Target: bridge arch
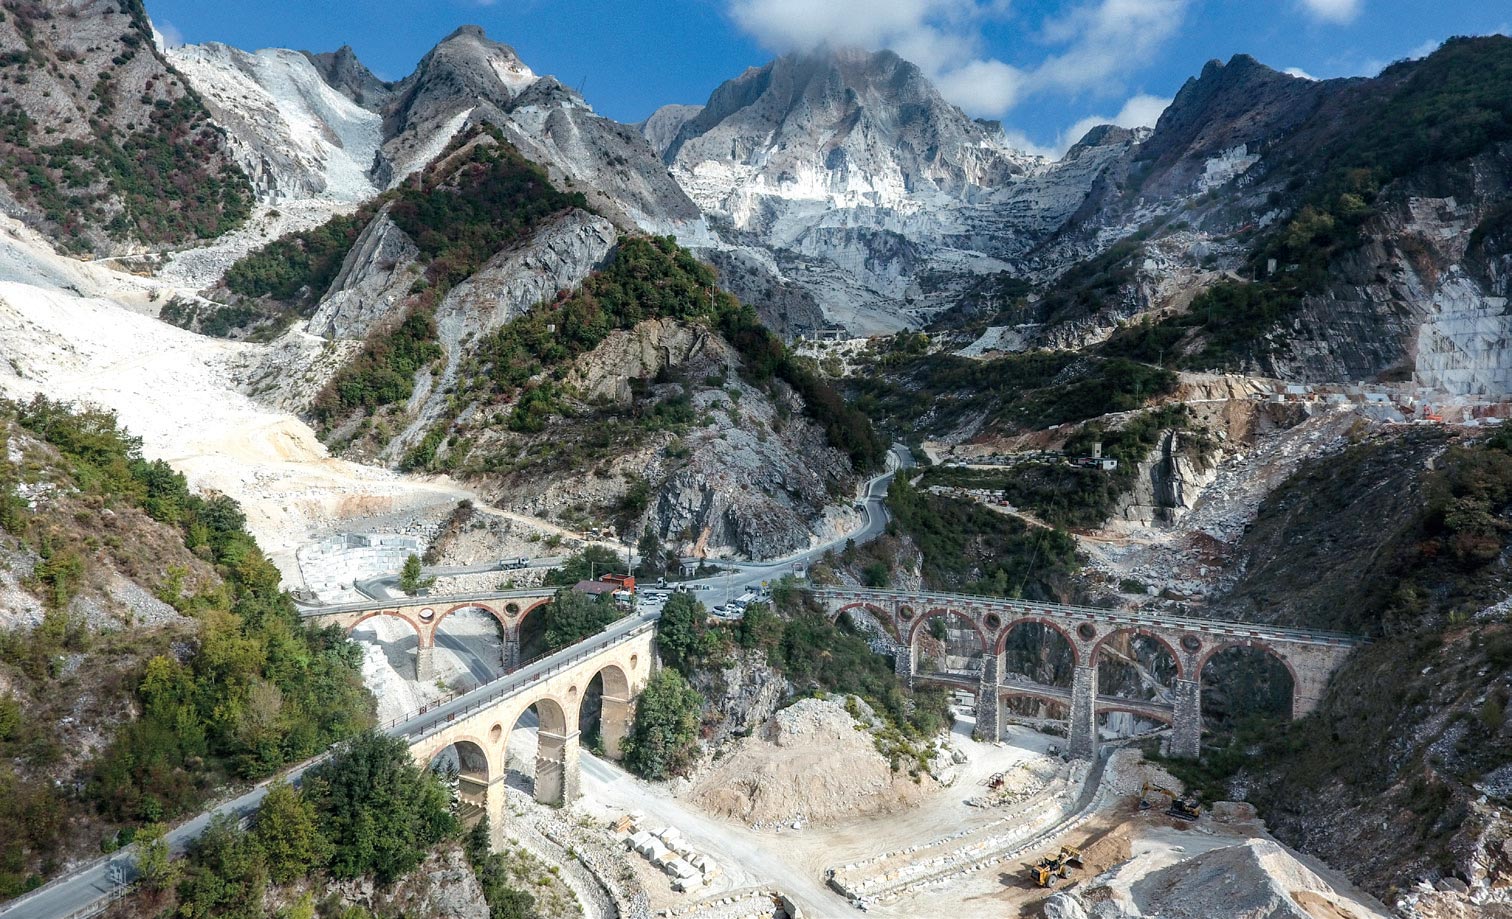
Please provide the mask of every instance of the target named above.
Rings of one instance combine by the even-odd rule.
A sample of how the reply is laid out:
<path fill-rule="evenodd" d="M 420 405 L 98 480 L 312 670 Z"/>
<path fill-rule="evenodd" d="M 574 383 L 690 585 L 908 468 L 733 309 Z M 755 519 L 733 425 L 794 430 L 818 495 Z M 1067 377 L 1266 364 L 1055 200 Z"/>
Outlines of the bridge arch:
<path fill-rule="evenodd" d="M 1193 678 L 1200 683 L 1205 700 L 1203 715 L 1222 719 L 1229 693 L 1235 682 L 1251 684 L 1239 691 L 1252 692 L 1259 688 L 1253 682 L 1266 680 L 1271 675 L 1260 672 L 1266 670 L 1278 673 L 1284 670 L 1289 684 L 1283 696 L 1272 693 L 1272 706 L 1277 714 L 1294 715 L 1302 685 L 1295 665 L 1282 651 L 1261 639 L 1224 640 L 1205 649 L 1195 664 Z M 1220 663 L 1220 658 L 1228 658 L 1230 663 L 1209 670 L 1209 664 Z M 1250 696 L 1250 702 L 1259 696 Z"/>
<path fill-rule="evenodd" d="M 1154 641 L 1164 647 L 1170 657 L 1175 669 L 1174 676 L 1175 680 L 1189 679 L 1183 668 L 1183 656 L 1176 646 L 1158 630 L 1145 626 L 1123 626 L 1106 633 L 1097 640 L 1092 649 L 1088 662 L 1090 666 L 1097 666 L 1103 646 L 1119 636 L 1142 636 Z"/>
<path fill-rule="evenodd" d="M 392 608 L 367 611 L 345 626 L 345 632 L 349 635 L 366 621 L 379 617 L 385 617 L 401 620 L 414 629 L 423 647 L 427 646 L 427 634 L 429 630 L 413 618 L 404 614 L 401 610 Z"/>
<path fill-rule="evenodd" d="M 968 612 L 948 607 L 933 607 L 915 620 L 911 626 L 908 635 L 908 644 L 911 648 L 917 644 L 919 631 L 928 621 L 938 618 L 950 619 L 955 618 L 969 625 L 976 635 L 980 652 L 986 654 L 992 647 L 981 627 Z"/>
<path fill-rule="evenodd" d="M 1141 719 L 1160 722 L 1169 725 L 1174 724 L 1174 714 L 1141 706 L 1134 700 L 1118 700 L 1111 697 L 1105 697 L 1099 699 L 1096 705 L 1096 714 L 1101 715 L 1112 712 L 1125 713 L 1133 715 Z"/>
<path fill-rule="evenodd" d="M 468 734 L 448 738 L 432 747 L 429 755 L 422 759 L 425 766 L 441 775 L 449 783 L 455 811 L 460 820 L 469 825 L 489 812 L 490 794 L 496 777 L 495 770 L 503 759 L 496 753 L 491 757 L 489 751 L 491 745 L 481 738 Z"/>
<path fill-rule="evenodd" d="M 568 780 L 577 770 L 577 711 L 576 699 L 570 706 L 553 694 L 539 693 L 520 699 L 499 723 L 504 729 L 505 774 L 516 787 L 532 792 L 537 801 L 550 804 L 564 803 Z M 530 726 L 535 728 L 534 744 L 527 738 Z M 521 728 L 528 733 L 522 736 Z"/>
<path fill-rule="evenodd" d="M 556 598 L 554 593 L 517 607 L 518 613 L 514 615 L 514 636 L 517 648 L 516 652 L 517 664 L 534 659 L 544 653 L 544 618 L 540 612 Z"/>
<path fill-rule="evenodd" d="M 430 624 L 432 630 L 438 630 L 443 622 L 454 613 L 462 610 L 479 609 L 489 614 L 498 624 L 503 635 L 507 635 L 510 627 L 507 616 L 498 609 L 483 602 L 470 601 L 452 605 L 433 619 Z"/>
<path fill-rule="evenodd" d="M 1247 638 L 1243 639 L 1229 639 L 1209 644 L 1197 659 L 1195 666 L 1195 678 L 1199 678 L 1202 672 L 1213 658 L 1224 652 L 1239 649 L 1251 649 L 1261 652 L 1278 661 L 1286 668 L 1293 681 L 1294 688 L 1298 683 L 1298 676 L 1295 666 L 1282 651 L 1262 639 Z"/>
<path fill-rule="evenodd" d="M 1060 635 L 1064 640 L 1070 651 L 1073 667 L 1081 664 L 1077 642 L 1067 627 L 1047 617 L 1039 616 L 1025 616 L 1006 622 L 998 636 L 994 652 L 1001 655 L 1004 651 L 1011 632 L 1022 625 L 1037 623 Z"/>
<path fill-rule="evenodd" d="M 620 664 L 612 663 L 600 668 L 590 676 L 577 702 L 578 708 L 577 718 L 578 728 L 586 740 L 597 739 L 608 759 L 618 759 L 622 756 L 624 740 L 629 736 L 633 717 L 632 680 Z"/>
<path fill-rule="evenodd" d="M 996 739 L 1002 739 L 1002 733 L 1005 723 L 1015 720 L 1032 722 L 1038 729 L 1051 722 L 1061 725 L 1063 730 L 1069 731 L 1071 704 L 1069 699 L 1049 693 L 1041 693 L 1032 689 L 1017 687 L 999 687 L 997 696 L 1001 709 Z"/>

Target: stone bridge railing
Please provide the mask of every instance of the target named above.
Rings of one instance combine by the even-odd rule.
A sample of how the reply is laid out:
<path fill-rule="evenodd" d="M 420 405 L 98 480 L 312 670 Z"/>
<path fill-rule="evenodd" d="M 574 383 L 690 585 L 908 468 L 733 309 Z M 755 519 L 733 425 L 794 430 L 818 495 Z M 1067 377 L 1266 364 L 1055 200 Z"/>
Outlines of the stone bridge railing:
<path fill-rule="evenodd" d="M 1362 640 L 1343 633 L 1018 600 L 936 592 L 807 587 L 834 617 L 846 612 L 865 613 L 892 637 L 898 675 L 911 681 L 915 676 L 920 628 L 931 618 L 948 617 L 965 624 L 976 636 L 983 661 L 977 697 L 978 732 L 995 737 L 999 728 L 1002 698 L 1018 695 L 1045 698 L 1069 692 L 1070 746 L 1073 753 L 1092 756 L 1097 744 L 1097 713 L 1112 710 L 1134 711 L 1133 700 L 1109 701 L 1097 693 L 1098 655 L 1109 642 L 1140 634 L 1161 644 L 1169 653 L 1176 671 L 1170 719 L 1173 729 L 1172 752 L 1193 757 L 1199 752 L 1201 731 L 1201 672 L 1218 653 L 1241 647 L 1257 649 L 1279 660 L 1292 676 L 1292 717 L 1301 717 L 1317 706 L 1330 675 Z M 1011 631 L 1028 623 L 1036 623 L 1059 634 L 1068 644 L 1074 666 L 1071 688 L 1026 687 L 1004 678 L 1004 650 Z"/>

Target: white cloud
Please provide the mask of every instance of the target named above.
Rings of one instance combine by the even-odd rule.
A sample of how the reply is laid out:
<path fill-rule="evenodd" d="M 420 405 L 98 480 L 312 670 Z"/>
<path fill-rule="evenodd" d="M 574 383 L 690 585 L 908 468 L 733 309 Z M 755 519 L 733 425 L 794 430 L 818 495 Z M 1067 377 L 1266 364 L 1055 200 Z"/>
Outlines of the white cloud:
<path fill-rule="evenodd" d="M 1172 100 L 1147 94 L 1138 94 L 1127 100 L 1115 116 L 1089 116 L 1078 121 L 1060 135 L 1057 146 L 1061 154 L 1083 138 L 1091 129 L 1100 125 L 1111 124 L 1126 128 L 1153 127 Z"/>
<path fill-rule="evenodd" d="M 1021 71 L 1000 61 L 978 59 L 936 75 L 935 81 L 941 93 L 954 104 L 969 112 L 980 114 L 1002 114 L 1015 106 L 1023 90 L 1024 76 Z"/>
<path fill-rule="evenodd" d="M 1317 81 L 1318 78 L 1299 67 L 1291 67 L 1285 69 L 1283 72 L 1291 76 L 1310 81 Z"/>
<path fill-rule="evenodd" d="M 1159 48 L 1175 34 L 1192 0 L 1086 0 L 1065 14 L 1042 22 L 1038 36 L 1046 51 L 1041 61 L 1020 66 L 982 54 L 984 25 L 1008 16 L 1010 0 L 728 0 L 730 13 L 737 25 L 772 51 L 810 50 L 823 46 L 891 49 L 921 67 L 948 99 L 975 116 L 1000 117 L 1031 95 L 1045 93 L 1105 95 L 1122 91 L 1121 78 L 1151 61 Z"/>
<path fill-rule="evenodd" d="M 1439 39 L 1429 39 L 1422 43 L 1407 54 L 1408 59 L 1419 59 L 1427 57 L 1436 51 L 1444 42 Z"/>
<path fill-rule="evenodd" d="M 1008 0 L 730 0 L 730 12 L 737 25 L 773 51 L 810 50 L 823 46 L 891 49 L 923 69 L 940 86 L 947 98 L 976 115 L 1001 115 L 1019 101 L 1023 73 L 1005 62 L 980 56 L 981 26 L 1008 13 Z"/>
<path fill-rule="evenodd" d="M 1096 0 L 1046 24 L 1042 32 L 1043 41 L 1063 49 L 1044 60 L 1033 72 L 1033 81 L 1037 88 L 1075 93 L 1103 89 L 1134 69 L 1150 62 L 1161 47 L 1177 33 L 1191 0 Z"/>
<path fill-rule="evenodd" d="M 154 21 L 153 25 L 156 32 L 160 48 L 165 49 L 180 47 L 186 43 L 183 34 L 172 22 L 165 19 L 161 21 Z"/>
<path fill-rule="evenodd" d="M 1363 0 L 1301 0 L 1301 5 L 1307 13 L 1318 20 L 1334 23 L 1346 23 L 1352 21 L 1361 11 L 1363 4 Z"/>

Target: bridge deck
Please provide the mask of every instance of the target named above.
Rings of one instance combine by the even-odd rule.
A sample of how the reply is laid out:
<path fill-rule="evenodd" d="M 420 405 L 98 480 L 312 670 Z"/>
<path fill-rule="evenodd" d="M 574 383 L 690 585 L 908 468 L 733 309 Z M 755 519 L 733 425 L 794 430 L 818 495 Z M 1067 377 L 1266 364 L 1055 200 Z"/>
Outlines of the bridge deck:
<path fill-rule="evenodd" d="M 383 730 L 390 735 L 401 737 L 413 744 L 442 730 L 452 723 L 532 688 L 542 680 L 654 628 L 658 617 L 653 614 L 625 617 L 612 624 L 604 631 L 577 644 L 534 661 L 448 701 L 385 725 Z"/>
<path fill-rule="evenodd" d="M 1007 610 L 1014 616 L 1030 617 L 1044 615 L 1093 621 L 1129 628 L 1144 627 L 1188 630 L 1196 633 L 1243 639 L 1249 638 L 1335 647 L 1350 647 L 1366 644 L 1365 640 L 1342 632 L 1278 627 L 1224 620 L 1123 611 L 1054 603 L 941 592 L 913 592 L 876 589 L 865 590 L 808 587 L 807 591 L 821 598 L 843 601 L 906 604 L 923 613 L 931 609 L 970 606 Z"/>
<path fill-rule="evenodd" d="M 453 606 L 513 599 L 528 599 L 539 598 L 553 594 L 561 588 L 554 586 L 487 592 L 479 592 L 456 595 L 437 595 L 395 598 L 384 600 L 301 608 L 300 613 L 303 618 L 316 619 L 326 616 L 350 613 L 372 612 L 403 607 L 426 606 Z"/>
<path fill-rule="evenodd" d="M 1158 720 L 1171 721 L 1174 717 L 1174 705 L 1154 700 L 1142 700 L 1099 694 L 1095 702 L 1098 712 L 1116 710 L 1148 715 Z M 997 684 L 998 694 L 1029 696 L 1063 704 L 1069 712 L 1073 694 L 1070 688 L 1042 684 L 1028 680 L 1004 679 Z M 979 677 L 956 672 L 921 672 L 914 675 L 915 681 L 932 683 L 977 692 L 981 686 Z"/>

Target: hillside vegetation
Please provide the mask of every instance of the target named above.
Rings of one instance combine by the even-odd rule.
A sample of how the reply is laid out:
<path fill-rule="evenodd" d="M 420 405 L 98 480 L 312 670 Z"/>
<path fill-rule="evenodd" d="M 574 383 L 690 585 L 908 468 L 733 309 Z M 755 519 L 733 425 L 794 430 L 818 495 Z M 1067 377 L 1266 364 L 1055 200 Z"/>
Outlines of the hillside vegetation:
<path fill-rule="evenodd" d="M 1419 430 L 1367 440 L 1326 461 L 1308 462 L 1266 500 L 1240 547 L 1244 575 L 1218 605 L 1232 613 L 1285 625 L 1341 629 L 1374 637 L 1334 675 L 1318 713 L 1304 720 L 1244 725 L 1209 739 L 1200 765 L 1169 764 L 1214 796 L 1228 796 L 1242 786 L 1283 840 L 1318 854 L 1357 852 L 1343 863 L 1358 882 L 1383 894 L 1429 872 L 1469 877 L 1490 858 L 1511 869 L 1500 848 L 1495 809 L 1511 805 L 1506 777 L 1512 757 L 1512 630 L 1506 614 L 1486 610 L 1507 597 L 1506 555 L 1512 548 L 1512 437 L 1503 431 L 1477 442 L 1449 440 L 1441 431 Z"/>
<path fill-rule="evenodd" d="M 309 757 L 371 723 L 372 702 L 360 680 L 358 651 L 338 630 L 309 630 L 279 588 L 279 574 L 246 532 L 241 512 L 228 497 L 195 495 L 165 463 L 142 460 L 137 442 L 107 412 L 72 409 L 40 398 L 26 405 L 0 403 L 0 424 L 16 460 L 0 460 L 0 545 L 25 575 L 19 587 L 37 598 L 43 611 L 40 623 L 5 622 L 0 633 L 0 755 L 0 832 L 20 844 L 6 847 L 0 867 L 0 895 L 15 895 L 58 869 L 62 859 L 122 844 L 139 825 L 190 813 L 227 782 L 266 776 L 284 764 Z M 73 749 L 82 730 L 90 740 L 84 750 Z M 123 594 L 122 577 L 138 586 Z M 119 611 L 125 596 L 141 596 Z"/>
<path fill-rule="evenodd" d="M 170 245 L 212 238 L 241 223 L 251 212 L 252 190 L 248 179 L 232 161 L 220 129 L 213 124 L 201 100 L 154 48 L 151 26 L 140 0 L 76 5 L 71 9 L 35 0 L 9 0 L 0 27 L 0 176 L 13 196 L 71 252 L 115 251 L 121 244 Z"/>

